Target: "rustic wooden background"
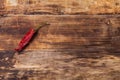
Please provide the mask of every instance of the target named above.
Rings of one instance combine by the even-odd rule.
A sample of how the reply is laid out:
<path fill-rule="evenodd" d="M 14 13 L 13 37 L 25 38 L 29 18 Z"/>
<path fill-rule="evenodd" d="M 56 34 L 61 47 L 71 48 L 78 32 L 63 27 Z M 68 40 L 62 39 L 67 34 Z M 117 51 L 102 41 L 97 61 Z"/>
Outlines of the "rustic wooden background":
<path fill-rule="evenodd" d="M 120 80 L 120 22 L 120 0 L 0 0 L 0 80 Z M 41 22 L 47 21 L 51 24 L 40 29 L 31 42 L 22 52 L 18 54 L 14 50 L 25 33 L 31 28 L 33 28 Z"/>

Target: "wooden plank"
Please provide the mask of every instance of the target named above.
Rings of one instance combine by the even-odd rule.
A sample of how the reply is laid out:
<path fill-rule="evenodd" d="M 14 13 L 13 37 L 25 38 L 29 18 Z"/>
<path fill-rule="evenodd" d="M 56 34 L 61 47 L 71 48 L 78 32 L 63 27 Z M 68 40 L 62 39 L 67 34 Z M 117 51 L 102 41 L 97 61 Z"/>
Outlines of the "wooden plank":
<path fill-rule="evenodd" d="M 120 19 L 120 15 L 65 15 L 38 15 L 40 16 L 32 15 L 27 16 L 25 15 L 15 15 L 17 16 L 1 17 L 0 20 L 0 78 L 4 80 L 12 80 L 19 79 L 32 80 L 30 79 L 37 80 L 59 80 L 57 79 L 68 80 L 87 79 L 97 80 L 95 79 L 102 80 L 107 80 L 112 78 L 115 79 L 119 79 L 120 77 L 120 71 L 119 44 L 119 31 Z M 45 20 L 51 24 L 40 29 L 33 40 L 26 48 L 26 49 L 19 54 L 15 53 L 14 49 L 17 45 L 20 40 L 24 35 L 30 28 L 34 27 Z"/>
<path fill-rule="evenodd" d="M 96 1 L 90 0 L 21 0 L 23 1 L 19 0 L 18 1 L 16 0 L 0 0 L 2 2 L 0 2 L 1 4 L 0 5 L 3 6 L 4 4 L 4 8 L 2 10 L 1 8 L 0 14 L 4 13 L 3 14 L 3 15 L 12 14 L 29 14 L 27 15 L 32 14 L 55 14 L 53 15 L 60 14 L 58 15 L 65 14 L 119 14 L 120 12 L 120 0 L 94 0 Z M 6 2 L 3 4 L 2 4 L 3 2 L 2 1 Z"/>
<path fill-rule="evenodd" d="M 49 23 L 50 23 L 50 25 L 42 28 L 38 34 L 37 34 L 35 39 L 28 48 L 29 50 L 38 49 L 58 49 L 67 48 L 74 49 L 72 48 L 79 49 L 81 45 L 82 46 L 86 46 L 87 45 L 92 46 L 90 45 L 97 46 L 102 45 L 108 37 L 108 31 L 109 27 L 107 24 L 108 20 L 109 22 L 109 17 L 107 20 L 107 17 L 103 16 L 104 17 L 94 16 L 93 17 L 87 16 L 14 16 L 10 17 L 0 18 L 1 24 L 0 32 L 1 34 L 1 43 L 5 43 L 0 45 L 0 49 L 3 50 L 9 50 L 14 48 L 23 36 L 30 28 L 30 27 L 34 27 L 40 23 L 40 22 L 45 21 Z M 7 46 L 7 48 L 5 44 L 9 45 Z M 119 23 L 115 25 L 119 25 Z M 120 17 L 116 18 L 117 19 Z M 12 43 L 12 47 L 11 45 Z"/>

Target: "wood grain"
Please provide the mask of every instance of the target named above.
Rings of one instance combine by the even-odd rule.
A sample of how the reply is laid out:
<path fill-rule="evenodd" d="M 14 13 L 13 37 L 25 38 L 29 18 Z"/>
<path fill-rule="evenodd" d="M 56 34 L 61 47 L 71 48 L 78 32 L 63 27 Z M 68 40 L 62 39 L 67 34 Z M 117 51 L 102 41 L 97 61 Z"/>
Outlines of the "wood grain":
<path fill-rule="evenodd" d="M 26 14 L 28 15 L 39 14 L 43 15 L 48 14 L 53 14 L 55 15 L 60 14 L 58 15 L 69 14 L 75 15 L 82 14 L 119 14 L 120 12 L 120 0 L 94 0 L 96 1 L 92 0 L 83 0 L 85 1 L 81 0 L 17 0 L 19 1 L 15 0 L 0 0 L 0 5 L 2 8 L 0 12 L 1 16 L 3 12 L 4 17 L 5 16 L 9 14 Z"/>
<path fill-rule="evenodd" d="M 120 25 L 120 15 L 118 15 L 120 12 L 120 0 L 0 0 L 0 80 L 119 80 L 120 78 Z M 31 28 L 35 28 L 40 22 L 46 22 L 50 23 L 50 25 L 42 27 L 35 35 L 31 41 L 21 53 L 18 53 L 13 50 L 16 48 L 19 42 L 26 32 Z M 96 15 L 90 15 L 94 13 Z"/>
<path fill-rule="evenodd" d="M 14 48 L 23 36 L 29 29 L 33 27 L 33 28 L 41 22 L 47 22 L 51 24 L 48 26 L 43 27 L 36 35 L 35 39 L 28 47 L 29 50 L 43 49 L 62 49 L 66 48 L 71 49 L 80 49 L 82 45 L 83 46 L 90 46 L 92 49 L 91 45 L 96 48 L 101 46 L 102 47 L 105 42 L 109 40 L 109 34 L 108 30 L 112 27 L 110 26 L 108 26 L 110 22 L 108 21 L 111 20 L 114 22 L 118 22 L 118 23 L 114 25 L 119 25 L 119 22 L 105 16 L 100 17 L 98 16 L 92 16 L 94 17 L 86 16 L 12 16 L 9 17 L 1 18 L 1 26 L 0 30 L 1 36 L 1 43 L 3 42 L 5 44 L 2 44 L 0 45 L 0 49 L 3 50 L 9 50 Z M 119 19 L 119 16 L 114 19 Z M 9 46 L 6 47 L 5 43 Z M 12 43 L 12 47 L 11 45 Z"/>
<path fill-rule="evenodd" d="M 120 53 L 119 46 L 119 37 L 120 31 L 119 27 L 120 23 L 120 15 L 13 15 L 15 16 L 1 17 L 0 20 L 0 79 L 3 80 L 15 80 L 19 79 L 24 80 L 56 80 L 60 79 L 65 80 L 82 80 L 86 79 L 90 80 L 110 80 L 108 79 L 115 80 L 113 79 L 119 80 L 120 76 L 120 56 L 119 51 Z M 41 22 L 45 22 L 44 21 L 49 23 L 51 24 L 40 29 L 31 42 L 21 53 L 15 53 L 14 49 L 18 44 L 19 41 L 30 28 L 33 28 Z"/>

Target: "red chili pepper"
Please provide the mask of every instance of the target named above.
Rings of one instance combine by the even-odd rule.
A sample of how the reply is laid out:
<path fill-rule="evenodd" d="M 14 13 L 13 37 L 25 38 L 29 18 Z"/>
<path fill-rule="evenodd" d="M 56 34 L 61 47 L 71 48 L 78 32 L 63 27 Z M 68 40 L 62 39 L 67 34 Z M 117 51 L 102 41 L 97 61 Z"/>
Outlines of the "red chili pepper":
<path fill-rule="evenodd" d="M 30 42 L 30 41 L 35 33 L 36 32 L 40 29 L 38 28 L 42 28 L 40 27 L 47 25 L 49 23 L 43 23 L 40 25 L 35 29 L 33 29 L 33 28 L 28 31 L 22 39 L 18 45 L 17 49 L 16 47 L 15 50 L 19 52 Z"/>

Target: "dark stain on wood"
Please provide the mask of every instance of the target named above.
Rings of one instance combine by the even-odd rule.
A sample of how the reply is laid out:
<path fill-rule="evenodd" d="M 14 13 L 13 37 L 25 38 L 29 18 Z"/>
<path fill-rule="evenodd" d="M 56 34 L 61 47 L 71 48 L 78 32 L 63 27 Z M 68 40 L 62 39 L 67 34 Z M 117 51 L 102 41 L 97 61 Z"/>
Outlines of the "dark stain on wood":
<path fill-rule="evenodd" d="M 5 50 L 3 51 L 2 49 L 0 52 L 0 67 L 5 69 L 6 68 L 12 68 L 14 64 L 13 59 L 13 57 L 15 53 L 15 51 L 7 50 L 9 51 Z"/>
<path fill-rule="evenodd" d="M 0 34 L 15 35 L 24 35 L 30 28 L 31 27 L 27 27 L 23 28 L 24 27 L 17 28 L 19 27 L 13 28 L 9 27 L 5 28 L 3 27 L 1 28 L 0 29 Z"/>

